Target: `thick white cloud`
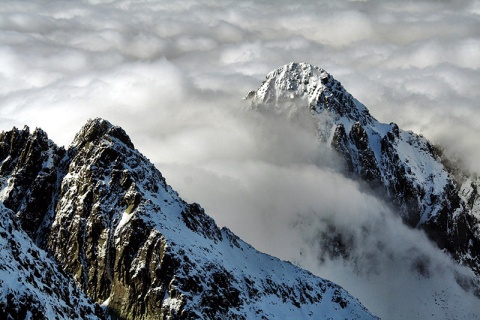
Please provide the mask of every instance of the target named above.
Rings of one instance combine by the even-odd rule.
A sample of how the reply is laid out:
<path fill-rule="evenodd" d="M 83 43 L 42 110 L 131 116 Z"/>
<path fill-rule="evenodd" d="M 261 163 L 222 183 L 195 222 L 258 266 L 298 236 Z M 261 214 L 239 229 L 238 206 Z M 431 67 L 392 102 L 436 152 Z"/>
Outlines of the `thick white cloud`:
<path fill-rule="evenodd" d="M 258 87 L 268 72 L 290 61 L 305 61 L 322 67 L 332 74 L 382 122 L 398 122 L 400 127 L 421 133 L 435 143 L 444 145 L 464 161 L 470 169 L 480 172 L 480 121 L 480 33 L 480 7 L 477 1 L 294 1 L 75 1 L 22 1 L 5 0 L 0 7 L 0 129 L 7 130 L 14 126 L 43 127 L 58 144 L 68 144 L 87 118 L 101 116 L 125 128 L 138 148 L 156 163 L 169 182 L 186 200 L 200 202 L 220 225 L 225 225 L 260 249 L 290 260 L 343 285 L 375 312 L 387 318 L 455 318 L 461 308 L 464 314 L 479 312 L 478 300 L 457 285 L 456 277 L 465 272 L 451 263 L 418 232 L 405 228 L 383 204 L 353 182 L 335 172 L 333 156 L 319 145 L 307 121 L 289 122 L 278 116 L 258 114 L 245 109 L 244 94 Z M 332 226 L 351 241 L 350 259 L 344 261 L 321 257 L 323 236 Z"/>

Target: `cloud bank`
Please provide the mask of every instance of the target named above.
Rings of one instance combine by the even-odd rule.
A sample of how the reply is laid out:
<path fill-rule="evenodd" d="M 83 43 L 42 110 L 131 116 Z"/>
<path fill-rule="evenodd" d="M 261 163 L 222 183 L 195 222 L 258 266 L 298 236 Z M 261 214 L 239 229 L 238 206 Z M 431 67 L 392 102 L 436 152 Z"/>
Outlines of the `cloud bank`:
<path fill-rule="evenodd" d="M 137 147 L 153 161 L 172 185 L 187 200 L 201 203 L 220 225 L 225 225 L 259 249 L 292 261 L 342 285 L 374 312 L 386 318 L 458 318 L 459 312 L 467 318 L 478 313 L 480 308 L 468 281 L 469 273 L 454 265 L 419 233 L 405 228 L 383 203 L 366 193 L 359 185 L 335 173 L 333 156 L 320 146 L 308 126 L 245 110 L 244 94 L 258 87 L 268 72 L 291 61 L 304 61 L 324 68 L 337 79 L 381 121 L 398 123 L 400 127 L 420 133 L 462 159 L 470 170 L 479 172 L 480 92 L 480 7 L 477 1 L 419 1 L 404 3 L 393 1 L 206 1 L 18 1 L 5 0 L 0 8 L 0 128 L 7 131 L 13 126 L 42 127 L 58 144 L 68 144 L 87 118 L 101 116 L 125 128 Z M 350 246 L 343 259 L 330 257 L 325 249 L 334 234 L 340 234 Z"/>

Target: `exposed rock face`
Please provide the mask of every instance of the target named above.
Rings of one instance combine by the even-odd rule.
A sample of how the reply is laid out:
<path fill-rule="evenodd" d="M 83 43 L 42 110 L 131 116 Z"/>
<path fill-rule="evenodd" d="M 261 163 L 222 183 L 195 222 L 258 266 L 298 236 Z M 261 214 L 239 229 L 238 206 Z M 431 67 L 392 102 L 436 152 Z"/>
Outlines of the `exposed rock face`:
<path fill-rule="evenodd" d="M 103 310 L 85 295 L 76 285 L 71 276 L 63 272 L 54 261 L 49 258 L 45 252 L 37 247 L 17 223 L 12 211 L 5 208 L 0 202 L 0 319 L 106 319 Z"/>
<path fill-rule="evenodd" d="M 300 112 L 308 112 L 317 125 L 317 132 L 319 139 L 338 152 L 345 161 L 346 171 L 353 177 L 367 182 L 377 194 L 385 197 L 396 209 L 407 224 L 413 227 L 422 228 L 442 249 L 446 249 L 457 261 L 470 267 L 476 274 L 480 276 L 480 202 L 478 194 L 479 179 L 473 176 L 462 174 L 448 166 L 444 166 L 445 161 L 437 150 L 423 137 L 411 132 L 402 130 L 395 124 L 382 124 L 372 117 L 365 106 L 350 95 L 341 84 L 323 69 L 305 63 L 291 63 L 271 72 L 257 91 L 250 92 L 247 96 L 254 109 L 290 115 Z"/>
<path fill-rule="evenodd" d="M 31 237 L 52 254 L 62 267 L 93 300 L 106 306 L 111 317 L 122 319 L 220 319 L 281 318 L 352 318 L 369 319 L 374 318 L 360 303 L 339 286 L 315 276 L 288 263 L 258 252 L 238 238 L 227 229 L 220 229 L 198 204 L 186 204 L 166 183 L 160 172 L 143 156 L 137 151 L 123 130 L 102 119 L 95 119 L 88 122 L 77 135 L 68 151 L 58 148 L 39 129 L 32 135 L 25 129 L 2 133 L 0 143 L 2 154 L 2 201 L 12 209 Z M 39 196 L 31 190 L 45 190 L 47 196 Z"/>
<path fill-rule="evenodd" d="M 30 128 L 26 127 L 22 130 L 14 129 L 10 131 L 0 133 L 0 186 L 3 190 L 0 199 L 6 206 L 14 211 L 19 218 L 22 228 L 34 239 L 42 243 L 42 236 L 48 228 L 54 209 L 56 192 L 58 188 L 58 181 L 62 171 L 62 160 L 65 154 L 65 150 L 56 146 L 40 128 L 30 134 Z"/>

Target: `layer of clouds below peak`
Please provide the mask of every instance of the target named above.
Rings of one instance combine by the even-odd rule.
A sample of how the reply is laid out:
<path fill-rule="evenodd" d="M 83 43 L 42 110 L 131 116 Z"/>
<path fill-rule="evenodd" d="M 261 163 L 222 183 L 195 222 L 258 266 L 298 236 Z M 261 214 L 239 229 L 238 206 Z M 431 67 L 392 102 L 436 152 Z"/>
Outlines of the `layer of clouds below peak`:
<path fill-rule="evenodd" d="M 480 92 L 480 5 L 475 1 L 306 1 L 174 1 L 139 2 L 121 1 L 7 1 L 0 8 L 0 129 L 7 130 L 14 126 L 42 127 L 56 143 L 68 145 L 76 132 L 88 118 L 100 116 L 120 125 L 129 133 L 137 148 L 155 162 L 170 183 L 187 200 L 201 203 L 220 225 L 225 225 L 258 248 L 294 262 L 341 284 L 379 315 L 398 318 L 455 317 L 462 308 L 466 317 L 479 311 L 478 301 L 459 287 L 457 279 L 466 272 L 453 265 L 418 232 L 405 228 L 380 201 L 362 191 L 360 186 L 336 173 L 330 164 L 336 160 L 319 145 L 309 127 L 245 110 L 243 98 L 247 92 L 258 87 L 268 72 L 290 61 L 305 61 L 324 68 L 337 79 L 381 121 L 398 123 L 400 127 L 420 133 L 454 153 L 472 170 L 479 172 Z M 332 227 L 352 241 L 350 262 L 322 256 L 322 236 Z"/>

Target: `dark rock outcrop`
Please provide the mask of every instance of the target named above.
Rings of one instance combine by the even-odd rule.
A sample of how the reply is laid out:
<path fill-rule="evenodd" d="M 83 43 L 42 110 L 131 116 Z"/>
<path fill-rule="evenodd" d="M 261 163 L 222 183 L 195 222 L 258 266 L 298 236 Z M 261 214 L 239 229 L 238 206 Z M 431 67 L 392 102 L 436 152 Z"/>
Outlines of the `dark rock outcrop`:
<path fill-rule="evenodd" d="M 27 126 L 22 130 L 15 128 L 10 131 L 0 133 L 0 159 L 2 163 L 0 167 L 0 185 L 7 189 L 1 199 L 5 205 L 16 213 L 23 229 L 34 239 L 39 243 L 44 241 L 43 236 L 48 229 L 53 214 L 59 182 L 62 174 L 63 165 L 62 161 L 65 154 L 65 150 L 56 146 L 53 142 L 49 140 L 45 132 L 38 128 L 32 134 Z"/>
<path fill-rule="evenodd" d="M 46 252 L 38 248 L 17 223 L 12 211 L 6 208 L 0 203 L 0 319 L 73 319 L 106 319 L 103 309 L 86 296 L 77 286 L 70 275 L 62 271 L 55 262 L 48 257 Z"/>

